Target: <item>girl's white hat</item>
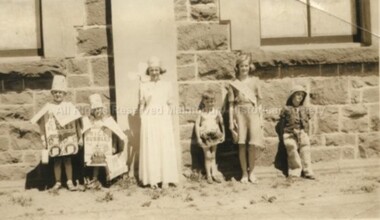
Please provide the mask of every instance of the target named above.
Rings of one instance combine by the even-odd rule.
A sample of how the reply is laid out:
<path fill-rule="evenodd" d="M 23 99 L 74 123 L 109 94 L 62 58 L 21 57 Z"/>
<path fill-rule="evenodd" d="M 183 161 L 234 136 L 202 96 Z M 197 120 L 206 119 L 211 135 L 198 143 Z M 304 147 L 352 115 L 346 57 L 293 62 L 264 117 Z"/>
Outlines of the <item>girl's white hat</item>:
<path fill-rule="evenodd" d="M 149 58 L 147 64 L 148 62 L 148 67 L 161 67 L 161 62 L 159 58 L 154 56 L 153 56 Z"/>
<path fill-rule="evenodd" d="M 91 109 L 102 108 L 104 107 L 102 101 L 101 96 L 98 94 L 93 94 L 89 96 L 89 98 Z"/>
<path fill-rule="evenodd" d="M 62 91 L 67 92 L 67 86 L 66 77 L 61 75 L 54 75 L 52 86 L 51 90 L 56 91 Z"/>

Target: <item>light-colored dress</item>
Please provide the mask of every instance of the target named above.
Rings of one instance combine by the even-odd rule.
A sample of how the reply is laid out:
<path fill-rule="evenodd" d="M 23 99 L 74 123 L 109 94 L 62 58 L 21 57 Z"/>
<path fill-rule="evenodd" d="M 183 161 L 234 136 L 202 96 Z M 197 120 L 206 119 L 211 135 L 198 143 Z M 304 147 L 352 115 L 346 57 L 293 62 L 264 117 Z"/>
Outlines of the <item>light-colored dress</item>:
<path fill-rule="evenodd" d="M 143 185 L 153 185 L 161 182 L 168 183 L 178 183 L 179 179 L 178 174 L 178 170 L 177 157 L 172 119 L 172 115 L 168 104 L 173 93 L 171 85 L 169 82 L 160 81 L 156 82 L 147 82 L 140 85 L 140 103 L 145 103 L 145 107 L 141 117 L 140 147 L 139 164 L 139 178 L 142 182 Z"/>

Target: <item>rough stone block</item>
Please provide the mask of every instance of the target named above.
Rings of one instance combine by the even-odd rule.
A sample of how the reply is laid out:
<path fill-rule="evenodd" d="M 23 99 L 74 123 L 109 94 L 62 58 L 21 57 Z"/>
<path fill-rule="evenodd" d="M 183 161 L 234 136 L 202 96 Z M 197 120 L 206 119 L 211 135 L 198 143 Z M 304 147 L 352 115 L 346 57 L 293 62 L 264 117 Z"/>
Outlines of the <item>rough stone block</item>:
<path fill-rule="evenodd" d="M 174 0 L 174 7 L 175 17 L 176 21 L 183 21 L 187 20 L 188 16 L 187 4 L 187 0 Z"/>
<path fill-rule="evenodd" d="M 21 104 L 19 105 L 26 104 L 32 104 L 33 102 L 33 96 L 32 92 L 28 91 L 26 91 L 21 93 L 11 92 L 5 93 L 0 95 L 2 105 L 3 104 Z"/>
<path fill-rule="evenodd" d="M 194 129 L 194 124 L 187 124 L 189 125 L 184 125 L 180 126 L 180 140 L 183 141 L 190 141 L 192 139 L 196 140 L 196 137 L 194 131 L 193 133 Z"/>
<path fill-rule="evenodd" d="M 366 103 L 379 103 L 379 87 L 374 87 L 372 88 L 364 89 L 363 92 L 363 102 Z"/>
<path fill-rule="evenodd" d="M 185 66 L 177 67 L 177 73 L 179 82 L 180 81 L 192 80 L 195 79 L 196 72 L 194 64 L 190 66 Z"/>
<path fill-rule="evenodd" d="M 20 105 L 18 106 L 1 106 L 0 109 L 0 121 L 20 121 L 18 120 L 26 121 L 31 119 L 33 115 L 33 106 L 25 105 Z"/>
<path fill-rule="evenodd" d="M 184 51 L 193 50 L 224 50 L 228 49 L 228 38 L 229 34 L 228 29 L 228 25 L 218 24 L 187 24 L 178 26 L 177 34 L 178 32 L 178 50 L 186 50 Z"/>
<path fill-rule="evenodd" d="M 67 59 L 66 61 L 65 59 L 65 64 L 66 70 L 68 74 L 78 74 L 76 75 L 83 74 L 87 74 L 89 71 L 88 64 L 88 60 L 84 59 Z"/>
<path fill-rule="evenodd" d="M 50 74 L 44 74 L 45 76 L 37 77 L 27 77 L 23 79 L 24 81 L 24 83 L 25 89 L 38 90 L 50 90 L 52 85 L 53 78 Z M 48 76 L 46 75 L 50 75 L 51 76 Z"/>
<path fill-rule="evenodd" d="M 0 180 L 16 180 L 25 179 L 26 175 L 26 173 L 30 171 L 33 166 L 15 165 L 11 166 L 7 165 L 8 166 L 0 166 Z"/>
<path fill-rule="evenodd" d="M 210 84 L 180 84 L 179 87 L 179 107 L 183 110 L 192 111 L 194 112 L 198 111 L 201 101 L 203 92 L 209 89 L 213 90 L 215 92 L 216 96 L 216 102 L 215 106 L 220 109 L 222 107 L 223 101 L 222 93 L 220 84 L 212 83 L 208 83 Z"/>
<path fill-rule="evenodd" d="M 275 121 L 271 120 L 264 120 L 263 124 L 264 132 L 264 136 L 267 137 L 277 137 L 277 133 L 276 132 L 275 127 L 277 123 Z"/>
<path fill-rule="evenodd" d="M 282 77 L 301 77 L 306 76 L 310 77 L 311 76 L 320 76 L 320 66 L 318 65 L 299 65 L 295 66 L 283 66 L 280 68 L 281 76 Z"/>
<path fill-rule="evenodd" d="M 308 138 L 310 138 L 310 141 L 311 147 L 319 147 L 324 146 L 324 137 L 321 135 L 312 135 Z"/>
<path fill-rule="evenodd" d="M 4 152 L 0 153 L 0 165 L 10 164 L 21 163 L 22 161 L 22 152 L 12 151 L 6 151 L 8 152 Z"/>
<path fill-rule="evenodd" d="M 92 28 L 90 29 L 83 29 L 78 31 L 78 44 L 79 52 L 88 55 L 92 55 L 107 54 L 107 50 L 108 46 L 107 41 L 107 37 L 106 28 Z"/>
<path fill-rule="evenodd" d="M 368 119 L 368 110 L 366 106 L 362 105 L 354 105 L 350 106 L 347 106 L 342 109 L 343 113 L 342 114 L 343 118 L 342 119 L 342 127 L 341 131 L 346 132 L 368 132 L 369 128 Z"/>
<path fill-rule="evenodd" d="M 278 142 L 279 144 L 278 138 L 265 138 L 265 140 L 264 144 L 265 148 L 262 150 L 256 150 L 256 155 L 257 153 L 256 159 L 257 157 L 256 164 L 256 165 L 263 166 L 269 166 L 273 164 L 275 158 L 276 152 L 277 154 Z"/>
<path fill-rule="evenodd" d="M 109 86 L 109 81 L 110 77 L 109 72 L 109 66 L 107 58 L 102 58 L 98 59 L 93 59 L 91 62 L 94 78 L 94 84 L 100 86 Z"/>
<path fill-rule="evenodd" d="M 380 133 L 378 132 L 374 133 L 363 134 L 359 135 L 359 154 L 361 158 L 376 158 L 380 156 Z"/>
<path fill-rule="evenodd" d="M 23 158 L 23 162 L 29 164 L 37 165 L 41 159 L 41 152 L 39 151 L 27 151 L 29 152 L 24 152 Z"/>
<path fill-rule="evenodd" d="M 339 148 L 312 148 L 311 151 L 311 155 L 312 163 L 321 162 L 323 162 L 336 161 L 340 159 L 341 149 Z"/>
<path fill-rule="evenodd" d="M 317 132 L 315 132 L 319 134 L 322 133 L 330 133 L 337 132 L 339 129 L 339 119 L 338 121 L 339 115 L 339 109 L 336 107 L 321 107 L 318 111 L 320 114 L 317 120 L 318 121 Z"/>
<path fill-rule="evenodd" d="M 230 52 L 226 53 L 207 53 L 198 55 L 198 69 L 199 75 L 202 80 L 218 80 L 231 79 L 235 77 L 235 73 L 234 68 L 236 60 L 236 55 Z"/>
<path fill-rule="evenodd" d="M 67 79 L 67 83 L 69 88 L 79 88 L 92 86 L 91 85 L 90 77 L 89 76 L 81 75 L 79 76 L 68 76 Z"/>
<path fill-rule="evenodd" d="M 8 137 L 6 136 L 0 136 L 0 152 L 5 151 L 7 151 L 9 148 L 10 142 Z"/>
<path fill-rule="evenodd" d="M 371 132 L 372 131 L 380 131 L 380 116 L 379 105 L 377 104 L 378 105 L 373 105 L 369 106 L 370 125 Z"/>
<path fill-rule="evenodd" d="M 361 90 L 351 90 L 351 102 L 352 104 L 356 104 L 361 102 Z"/>
<path fill-rule="evenodd" d="M 276 110 L 279 114 L 282 106 L 285 106 L 287 99 L 291 89 L 292 85 L 291 81 L 288 79 L 283 79 L 281 80 L 269 80 L 261 83 L 261 90 L 263 99 L 262 101 L 264 108 L 269 109 L 267 110 L 272 111 Z"/>
<path fill-rule="evenodd" d="M 365 75 L 366 74 L 370 74 L 373 75 L 371 74 L 378 76 L 379 74 L 379 64 L 378 62 L 375 62 L 371 63 L 363 63 L 363 67 Z"/>
<path fill-rule="evenodd" d="M 90 25 L 105 25 L 106 23 L 106 6 L 105 1 L 107 0 L 86 0 L 86 4 L 87 20 L 87 24 Z"/>
<path fill-rule="evenodd" d="M 20 77 L 11 77 L 3 79 L 3 87 L 4 91 L 11 91 L 22 92 L 20 91 L 24 90 L 24 79 Z"/>
<path fill-rule="evenodd" d="M 336 64 L 322 64 L 321 67 L 321 75 L 324 76 L 338 76 L 338 65 Z"/>
<path fill-rule="evenodd" d="M 177 54 L 177 65 L 179 66 L 184 65 L 195 64 L 195 55 L 193 54 Z"/>
<path fill-rule="evenodd" d="M 325 141 L 326 146 L 355 146 L 356 144 L 356 136 L 353 134 L 327 134 L 329 135 L 325 135 L 325 137 L 326 143 Z"/>
<path fill-rule="evenodd" d="M 191 16 L 194 20 L 199 21 L 214 21 L 218 20 L 217 6 L 215 5 L 217 4 L 200 4 L 192 5 L 191 8 Z"/>
<path fill-rule="evenodd" d="M 10 78 L 25 77 L 38 77 L 45 76 L 44 74 L 53 72 L 54 71 L 64 74 L 64 65 L 61 59 L 50 59 L 46 58 L 39 61 L 34 61 L 30 62 L 24 61 L 26 62 L 13 62 L 9 63 L 9 62 L 0 63 L 0 73 L 5 75 Z"/>
<path fill-rule="evenodd" d="M 186 111 L 182 111 L 179 115 L 179 121 L 180 125 L 183 125 L 191 123 L 195 123 L 195 121 L 198 115 L 196 112 Z"/>
<path fill-rule="evenodd" d="M 355 159 L 355 149 L 352 147 L 345 147 L 341 148 L 341 159 Z"/>
<path fill-rule="evenodd" d="M 39 128 L 37 125 L 33 125 L 29 123 L 13 123 L 10 127 L 10 135 L 11 145 L 13 150 L 38 150 L 43 149 L 43 146 L 41 141 Z"/>
<path fill-rule="evenodd" d="M 345 78 L 338 78 L 334 80 L 328 79 L 313 79 L 311 82 L 311 86 L 310 93 L 311 103 L 317 105 L 340 104 L 344 104 L 348 102 L 348 93 L 349 95 L 348 88 L 348 80 Z"/>
<path fill-rule="evenodd" d="M 351 84 L 353 88 L 360 88 L 368 86 L 378 86 L 379 84 L 379 76 L 365 76 L 361 77 L 353 77 L 351 81 Z"/>
<path fill-rule="evenodd" d="M 344 64 L 339 64 L 339 74 L 342 75 L 361 75 L 362 71 L 362 63 L 346 63 Z"/>

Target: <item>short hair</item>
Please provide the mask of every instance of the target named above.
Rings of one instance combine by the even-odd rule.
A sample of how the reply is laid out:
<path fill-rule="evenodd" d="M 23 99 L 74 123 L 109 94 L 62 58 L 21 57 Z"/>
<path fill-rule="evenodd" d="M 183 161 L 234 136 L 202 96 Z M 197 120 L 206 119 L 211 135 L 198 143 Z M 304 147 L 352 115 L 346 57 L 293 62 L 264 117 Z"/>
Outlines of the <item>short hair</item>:
<path fill-rule="evenodd" d="M 247 61 L 248 61 L 249 65 L 249 73 L 253 72 L 256 68 L 252 61 L 251 56 L 247 54 L 243 54 L 239 55 L 239 56 L 236 61 L 236 64 L 234 68 L 236 75 L 240 74 L 239 73 L 239 66 L 242 62 Z"/>
<path fill-rule="evenodd" d="M 214 91 L 210 89 L 209 89 L 205 91 L 204 91 L 202 95 L 202 101 L 206 99 L 215 99 L 216 97 L 216 95 Z"/>
<path fill-rule="evenodd" d="M 159 67 L 160 69 L 160 73 L 161 75 L 165 73 L 166 73 L 166 69 L 165 69 L 161 67 Z M 146 75 L 150 76 L 149 75 L 149 68 L 150 68 L 152 67 L 148 67 L 146 70 Z"/>

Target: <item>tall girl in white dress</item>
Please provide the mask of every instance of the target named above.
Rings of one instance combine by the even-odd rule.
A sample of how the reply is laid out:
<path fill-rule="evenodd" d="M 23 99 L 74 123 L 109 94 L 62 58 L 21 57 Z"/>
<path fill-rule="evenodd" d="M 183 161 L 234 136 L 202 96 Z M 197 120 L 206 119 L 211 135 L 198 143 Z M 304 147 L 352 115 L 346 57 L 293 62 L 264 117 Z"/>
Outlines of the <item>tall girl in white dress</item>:
<path fill-rule="evenodd" d="M 148 67 L 146 73 L 150 77 L 150 81 L 141 84 L 140 91 L 140 111 L 141 121 L 140 144 L 139 167 L 139 178 L 143 185 L 149 185 L 153 188 L 157 188 L 158 183 L 162 183 L 162 188 L 167 188 L 169 183 L 177 184 L 179 180 L 178 173 L 177 157 L 172 120 L 170 109 L 172 102 L 171 98 L 173 93 L 171 83 L 160 80 L 160 75 L 167 71 L 161 67 L 160 59 L 153 57 L 148 60 Z"/>

